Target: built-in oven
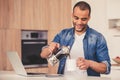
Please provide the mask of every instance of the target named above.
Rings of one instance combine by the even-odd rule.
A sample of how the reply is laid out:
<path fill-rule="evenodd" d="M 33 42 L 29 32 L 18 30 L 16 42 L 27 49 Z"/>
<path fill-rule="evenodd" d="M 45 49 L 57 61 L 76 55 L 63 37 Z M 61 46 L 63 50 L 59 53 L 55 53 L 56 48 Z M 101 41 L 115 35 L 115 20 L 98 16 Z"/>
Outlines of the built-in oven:
<path fill-rule="evenodd" d="M 22 53 L 22 62 L 25 67 L 36 67 L 43 66 L 47 66 L 47 60 L 40 57 L 40 54 L 43 46 L 47 45 L 47 30 L 22 30 L 22 39 L 21 37 L 22 41 L 21 39 L 22 43 L 21 41 L 22 45 L 22 49 L 21 47 L 22 51 L 21 50 Z"/>

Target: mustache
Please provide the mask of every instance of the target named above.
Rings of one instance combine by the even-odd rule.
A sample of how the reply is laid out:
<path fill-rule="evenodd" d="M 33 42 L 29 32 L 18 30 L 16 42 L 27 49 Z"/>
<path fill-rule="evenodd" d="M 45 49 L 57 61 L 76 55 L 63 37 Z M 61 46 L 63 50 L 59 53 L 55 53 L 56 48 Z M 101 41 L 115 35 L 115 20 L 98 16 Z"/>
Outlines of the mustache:
<path fill-rule="evenodd" d="M 85 24 L 74 24 L 77 26 L 85 26 Z"/>

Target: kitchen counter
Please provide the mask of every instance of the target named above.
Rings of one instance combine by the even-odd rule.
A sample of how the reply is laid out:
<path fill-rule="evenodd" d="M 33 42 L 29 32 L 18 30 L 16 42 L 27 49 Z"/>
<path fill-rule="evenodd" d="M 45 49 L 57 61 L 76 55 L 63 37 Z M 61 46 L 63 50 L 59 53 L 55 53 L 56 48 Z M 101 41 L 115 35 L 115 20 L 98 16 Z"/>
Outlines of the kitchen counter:
<path fill-rule="evenodd" d="M 17 79 L 22 80 L 120 80 L 120 77 L 118 78 L 104 77 L 106 76 L 100 77 L 81 77 L 78 75 L 72 75 L 68 74 L 60 77 L 48 77 L 44 76 L 36 77 L 29 77 L 21 76 L 14 73 L 16 72 L 10 71 L 0 71 L 0 80 L 19 80 Z"/>
<path fill-rule="evenodd" d="M 116 78 L 120 80 L 120 64 L 112 64 L 111 69 L 111 73 L 107 75 L 103 74 L 100 76 L 104 77 L 115 78 Z"/>
<path fill-rule="evenodd" d="M 120 65 L 118 64 L 112 64 L 111 69 L 111 73 L 107 75 L 103 74 L 102 73 L 101 77 L 91 77 L 81 76 L 74 74 L 70 74 L 70 73 L 63 76 L 55 77 L 46 77 L 45 75 L 36 77 L 27 77 L 19 75 L 18 75 L 13 71 L 0 71 L 0 80 L 19 80 L 17 79 L 22 80 L 120 80 Z"/>

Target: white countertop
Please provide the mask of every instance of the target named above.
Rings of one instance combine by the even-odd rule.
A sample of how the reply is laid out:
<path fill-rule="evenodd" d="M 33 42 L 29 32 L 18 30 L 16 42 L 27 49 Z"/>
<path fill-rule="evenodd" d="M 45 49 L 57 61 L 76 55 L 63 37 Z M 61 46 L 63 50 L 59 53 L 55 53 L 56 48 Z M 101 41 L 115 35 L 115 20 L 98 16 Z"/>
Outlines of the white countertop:
<path fill-rule="evenodd" d="M 105 77 L 116 78 L 120 80 L 120 66 L 112 66 L 111 69 L 111 73 L 107 75 L 103 74 L 100 76 Z"/>
<path fill-rule="evenodd" d="M 0 71 L 0 80 L 19 80 L 17 79 L 22 80 L 120 80 L 120 76 L 119 78 L 117 77 L 118 78 L 113 78 L 102 76 L 104 77 L 82 77 L 78 75 L 65 75 L 61 77 L 48 77 L 44 76 L 36 77 L 29 77 L 21 76 L 16 74 L 12 71 Z"/>

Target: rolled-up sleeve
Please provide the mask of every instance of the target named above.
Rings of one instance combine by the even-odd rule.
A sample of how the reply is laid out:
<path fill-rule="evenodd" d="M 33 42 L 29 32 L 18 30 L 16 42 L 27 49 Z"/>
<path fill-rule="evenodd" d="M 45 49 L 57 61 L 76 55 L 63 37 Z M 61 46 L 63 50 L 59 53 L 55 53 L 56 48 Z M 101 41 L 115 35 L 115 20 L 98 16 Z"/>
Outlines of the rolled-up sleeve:
<path fill-rule="evenodd" d="M 105 73 L 103 74 L 109 74 L 111 70 L 111 66 L 110 62 L 106 61 L 102 61 L 102 63 L 106 64 L 106 66 L 107 68 Z"/>

